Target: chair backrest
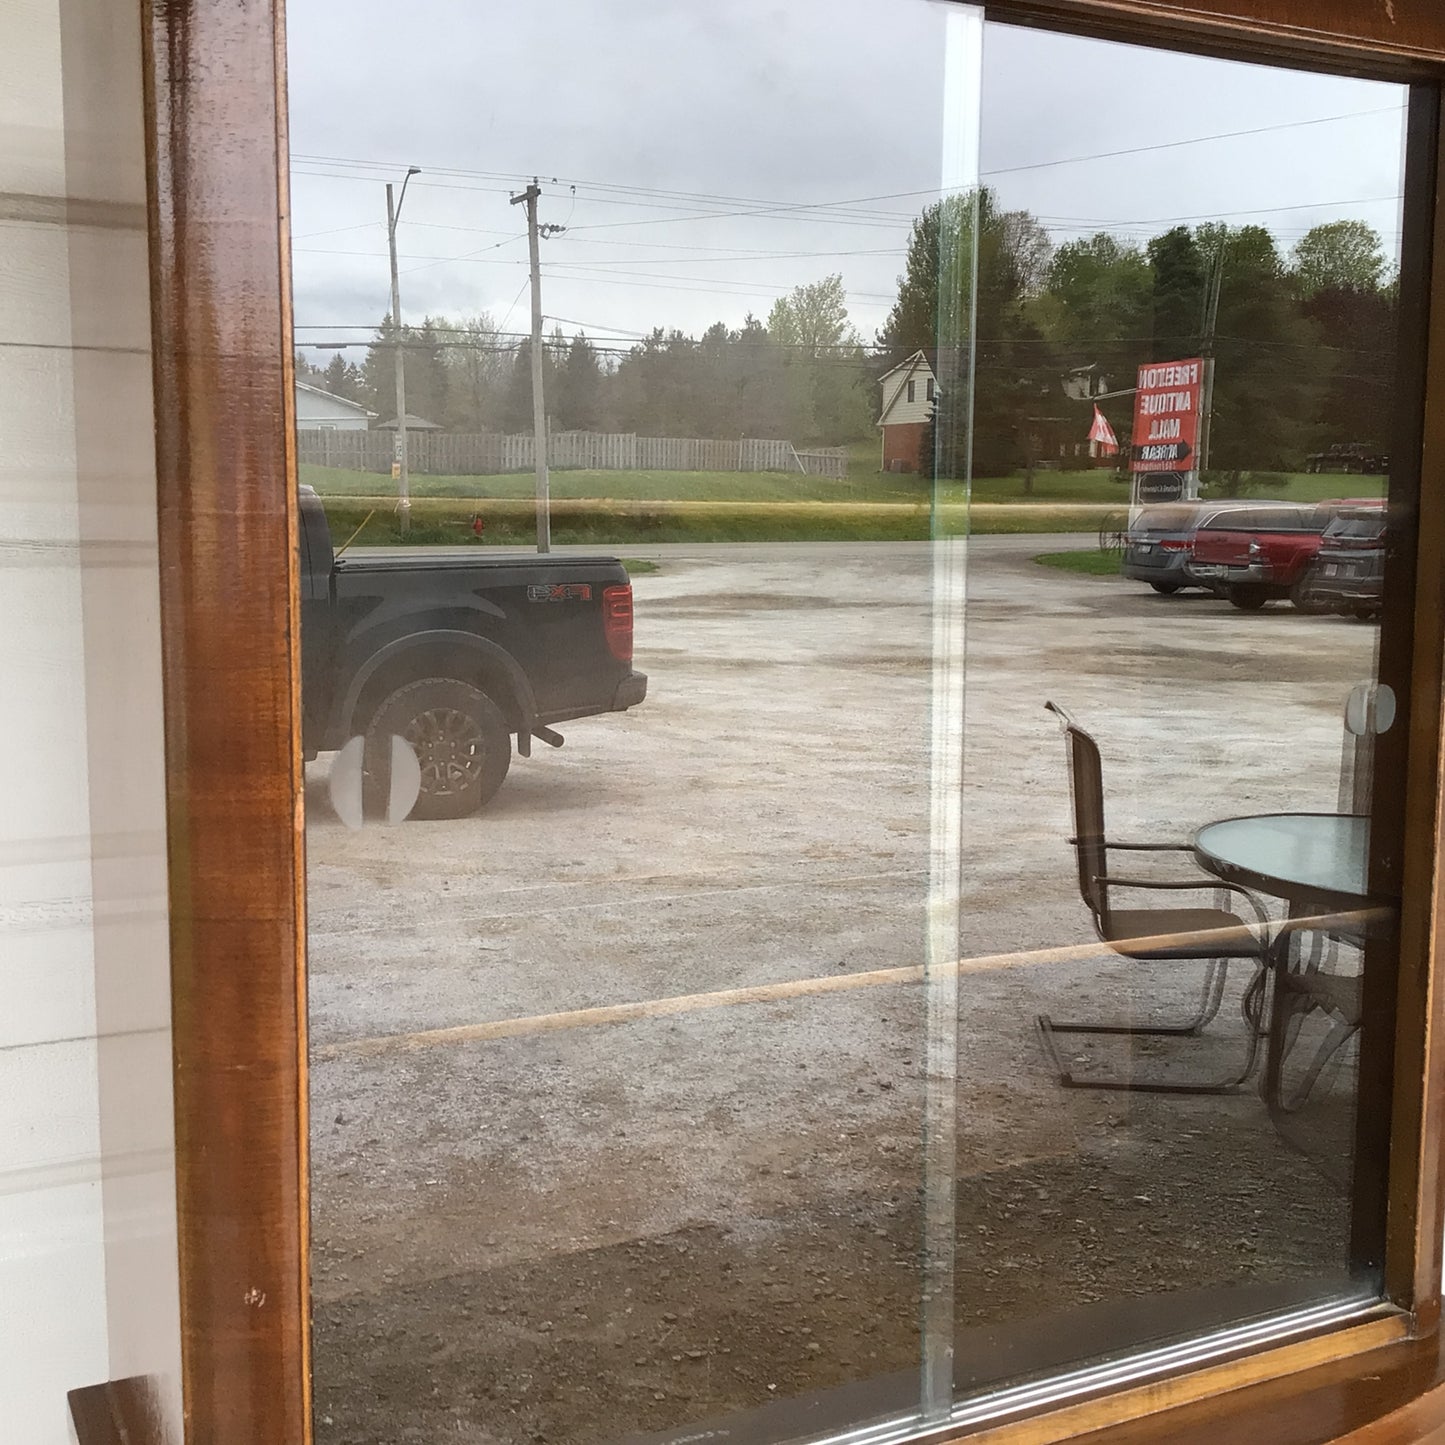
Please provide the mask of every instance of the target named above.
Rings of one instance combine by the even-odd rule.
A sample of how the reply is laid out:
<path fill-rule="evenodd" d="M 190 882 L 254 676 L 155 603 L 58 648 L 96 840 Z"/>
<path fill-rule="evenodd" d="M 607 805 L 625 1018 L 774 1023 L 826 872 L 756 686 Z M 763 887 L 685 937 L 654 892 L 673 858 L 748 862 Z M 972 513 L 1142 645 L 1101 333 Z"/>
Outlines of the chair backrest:
<path fill-rule="evenodd" d="M 1074 827 L 1073 845 L 1075 849 L 1080 894 L 1102 934 L 1107 929 L 1109 909 L 1108 890 L 1097 881 L 1107 874 L 1107 861 L 1101 757 L 1096 742 L 1089 733 L 1077 725 L 1065 710 L 1049 701 L 1045 706 L 1061 718 L 1068 756 Z"/>
<path fill-rule="evenodd" d="M 1356 685 L 1347 698 L 1344 710 L 1344 727 L 1338 803 L 1339 812 L 1366 815 L 1371 811 L 1375 746 L 1375 739 L 1392 727 L 1396 711 L 1395 694 L 1388 684 L 1366 683 Z"/>

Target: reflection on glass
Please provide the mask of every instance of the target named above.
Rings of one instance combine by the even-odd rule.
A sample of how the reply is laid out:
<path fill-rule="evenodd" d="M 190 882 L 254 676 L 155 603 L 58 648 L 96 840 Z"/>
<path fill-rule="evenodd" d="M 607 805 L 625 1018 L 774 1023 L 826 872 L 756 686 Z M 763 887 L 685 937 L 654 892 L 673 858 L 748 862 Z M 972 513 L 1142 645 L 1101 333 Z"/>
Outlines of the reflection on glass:
<path fill-rule="evenodd" d="M 473 16 L 437 0 L 407 11 L 363 3 L 340 33 L 319 5 L 290 6 L 311 970 L 316 1401 L 319 1441 L 672 1439 L 714 1429 L 761 1442 L 947 1419 L 1017 1385 L 1296 1310 L 1343 1313 L 1379 1287 L 1373 1033 L 1365 1020 L 1392 972 L 1387 795 L 1404 677 L 1381 673 L 1377 637 L 1393 625 L 1391 472 L 1402 91 L 992 26 L 967 6 L 731 6 L 723 16 L 660 0 L 623 16 L 576 1 Z M 446 34 L 422 98 L 387 83 L 392 51 Z M 499 57 L 479 95 L 475 57 Z"/>
<path fill-rule="evenodd" d="M 1390 87 L 1171 55 L 997 26 L 986 42 L 972 405 L 972 529 L 967 664 L 964 933 L 977 926 L 980 952 L 1092 938 L 1106 944 L 1000 971 L 962 1007 L 960 1093 L 1005 1076 L 1014 1088 L 961 1127 L 959 1201 L 999 1186 L 998 1156 L 1010 1145 L 1028 1161 L 1009 1170 L 1023 1196 L 1032 1184 L 1056 1241 L 1014 1254 L 1012 1296 L 1004 1326 L 981 1311 L 980 1353 L 1000 1331 L 1017 1342 L 1016 1375 L 1080 1365 L 1273 1314 L 1367 1298 L 1379 1286 L 1379 1145 L 1385 1113 L 1358 1107 L 1381 1046 L 1365 1026 L 1367 998 L 1388 997 L 1392 960 L 1388 817 L 1375 806 L 1375 761 L 1398 746 L 1391 683 L 1378 684 L 1378 625 L 1390 594 L 1385 559 L 1394 413 L 1403 93 Z M 1067 550 L 982 537 L 1004 501 L 1091 533 Z M 1000 1011 L 1035 1016 L 1049 1066 L 1041 1078 L 1016 1022 L 995 1039 Z M 979 1253 L 960 1246 L 959 1301 L 994 1293 Z M 998 1381 L 961 1333 L 959 1387 Z M 1064 716 L 1064 750 L 1052 738 L 1045 701 Z M 1089 127 L 1065 133 L 1059 121 L 1087 114 Z"/>

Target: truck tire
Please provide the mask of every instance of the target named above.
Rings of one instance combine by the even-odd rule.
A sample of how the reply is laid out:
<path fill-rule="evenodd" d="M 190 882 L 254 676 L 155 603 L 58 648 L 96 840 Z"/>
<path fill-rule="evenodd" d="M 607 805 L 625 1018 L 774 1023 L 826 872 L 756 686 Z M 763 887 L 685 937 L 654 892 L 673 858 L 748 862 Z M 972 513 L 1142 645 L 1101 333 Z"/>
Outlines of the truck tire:
<path fill-rule="evenodd" d="M 1250 586 L 1237 586 L 1229 589 L 1226 595 L 1229 603 L 1240 610 L 1253 611 L 1263 608 L 1268 600 L 1268 595 L 1263 588 Z"/>
<path fill-rule="evenodd" d="M 511 742 L 506 720 L 497 705 L 481 690 L 458 679 L 434 677 L 411 682 L 387 696 L 374 714 L 366 731 L 367 755 L 385 756 L 387 738 L 399 735 L 416 753 L 421 770 L 421 791 L 409 818 L 424 820 L 455 819 L 471 815 L 487 803 L 500 788 L 510 766 Z M 366 774 L 363 785 L 376 799 L 384 795 L 390 779 Z"/>
<path fill-rule="evenodd" d="M 1328 604 L 1320 601 L 1313 589 L 1313 573 L 1307 569 L 1290 588 L 1289 599 L 1295 609 L 1307 615 L 1323 615 L 1331 610 Z"/>
<path fill-rule="evenodd" d="M 1155 592 L 1166 596 L 1175 594 L 1180 590 L 1182 583 L 1153 581 L 1148 584 Z"/>

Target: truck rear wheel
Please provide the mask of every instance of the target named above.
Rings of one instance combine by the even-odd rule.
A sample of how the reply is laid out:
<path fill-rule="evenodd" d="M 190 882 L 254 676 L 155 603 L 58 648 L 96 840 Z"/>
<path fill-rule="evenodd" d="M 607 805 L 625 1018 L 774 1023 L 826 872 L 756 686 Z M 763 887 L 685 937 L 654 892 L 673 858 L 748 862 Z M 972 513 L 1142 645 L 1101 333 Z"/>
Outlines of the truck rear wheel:
<path fill-rule="evenodd" d="M 502 785 L 510 765 L 511 742 L 505 718 L 494 702 L 476 687 L 457 679 L 434 677 L 411 682 L 387 696 L 373 716 L 366 733 L 368 756 L 385 757 L 387 739 L 394 735 L 402 738 L 417 756 L 421 772 L 420 795 L 408 817 L 424 820 L 455 819 L 470 815 L 486 804 Z M 381 797 L 389 786 L 389 779 L 366 773 L 363 788 Z"/>
<path fill-rule="evenodd" d="M 1331 611 L 1328 603 L 1320 599 L 1314 590 L 1312 572 L 1306 571 L 1291 587 L 1289 595 L 1292 606 L 1297 610 L 1308 615 L 1321 615 Z"/>
<path fill-rule="evenodd" d="M 1230 588 L 1226 594 L 1228 602 L 1240 610 L 1253 611 L 1263 608 L 1268 599 L 1268 595 L 1263 588 L 1245 585 Z"/>

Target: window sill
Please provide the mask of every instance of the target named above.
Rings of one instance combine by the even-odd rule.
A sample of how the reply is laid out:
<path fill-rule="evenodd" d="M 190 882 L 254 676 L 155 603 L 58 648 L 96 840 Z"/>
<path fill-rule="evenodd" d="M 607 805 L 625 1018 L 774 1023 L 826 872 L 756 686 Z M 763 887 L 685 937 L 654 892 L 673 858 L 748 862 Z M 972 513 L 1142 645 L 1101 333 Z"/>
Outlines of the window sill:
<path fill-rule="evenodd" d="M 1086 1406 L 1035 1419 L 1016 1435 L 994 1430 L 971 1438 L 994 1445 L 1038 1445 L 1069 1439 L 1080 1445 L 1298 1445 L 1413 1445 L 1445 1441 L 1445 1356 L 1438 1335 L 1424 1340 L 1401 1340 L 1274 1378 L 1240 1384 L 1221 1383 L 1220 1392 L 1191 1403 L 1155 1410 L 1126 1422 L 1078 1431 L 1077 1416 Z M 1075 1429 L 1060 1431 L 1065 1415 L 1075 1417 Z M 1239 1363 L 1265 1365 L 1268 1355 Z M 1117 1399 L 1098 1404 L 1119 1406 Z"/>

